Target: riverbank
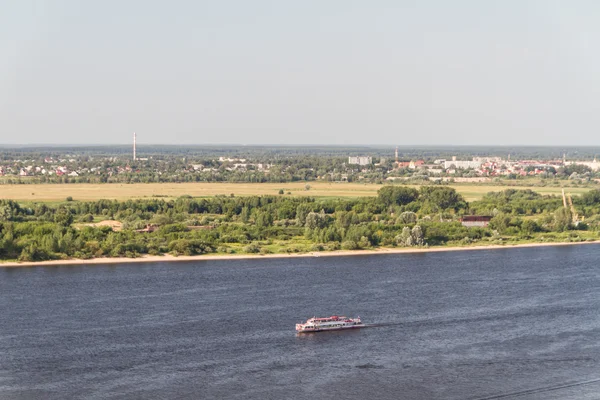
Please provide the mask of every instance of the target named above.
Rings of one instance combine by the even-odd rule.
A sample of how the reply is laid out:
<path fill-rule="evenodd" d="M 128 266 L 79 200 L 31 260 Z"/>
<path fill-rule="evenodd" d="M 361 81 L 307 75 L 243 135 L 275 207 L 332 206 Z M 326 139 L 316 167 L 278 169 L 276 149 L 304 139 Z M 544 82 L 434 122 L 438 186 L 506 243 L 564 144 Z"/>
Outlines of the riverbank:
<path fill-rule="evenodd" d="M 160 256 L 143 256 L 136 258 L 118 257 L 108 258 L 56 260 L 29 262 L 0 262 L 0 267 L 12 268 L 19 267 L 46 266 L 84 265 L 103 264 L 139 263 L 158 262 L 198 261 L 215 260 L 256 259 L 275 258 L 323 257 L 333 257 L 367 255 L 442 252 L 506 249 L 518 248 L 585 245 L 594 244 L 600 244 L 600 240 L 596 241 L 576 242 L 530 243 L 517 244 L 452 247 L 405 248 L 381 248 L 369 250 L 341 250 L 326 252 L 264 254 L 215 254 L 188 256 L 175 256 L 167 254 Z"/>

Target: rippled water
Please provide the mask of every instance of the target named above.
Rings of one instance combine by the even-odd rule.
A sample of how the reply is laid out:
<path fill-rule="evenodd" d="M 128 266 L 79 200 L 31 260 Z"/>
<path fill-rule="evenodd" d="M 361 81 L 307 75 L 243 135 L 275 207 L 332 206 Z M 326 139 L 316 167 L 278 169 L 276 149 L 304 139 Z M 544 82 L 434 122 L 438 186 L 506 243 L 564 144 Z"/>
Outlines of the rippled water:
<path fill-rule="evenodd" d="M 0 269 L 0 399 L 199 399 L 203 398 L 250 399 L 366 399 L 593 399 L 600 393 L 600 246 L 596 245 L 421 254 L 193 262 L 100 266 L 83 266 Z M 364 322 L 380 325 L 359 330 L 296 335 L 293 325 L 309 317 L 333 314 L 360 315 Z"/>

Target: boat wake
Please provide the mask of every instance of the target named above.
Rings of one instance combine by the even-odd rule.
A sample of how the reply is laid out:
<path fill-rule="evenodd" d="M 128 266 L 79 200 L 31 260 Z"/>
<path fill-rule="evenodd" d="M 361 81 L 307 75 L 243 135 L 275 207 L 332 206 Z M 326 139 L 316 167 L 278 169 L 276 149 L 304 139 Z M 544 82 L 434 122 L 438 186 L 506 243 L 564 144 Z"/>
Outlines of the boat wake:
<path fill-rule="evenodd" d="M 488 400 L 505 399 L 517 397 L 521 397 L 541 393 L 557 391 L 570 388 L 591 385 L 600 383 L 600 379 L 593 379 L 593 380 L 574 382 L 545 387 L 537 388 L 514 392 L 501 394 L 485 397 L 478 398 L 474 400 Z"/>
<path fill-rule="evenodd" d="M 364 327 L 362 328 L 378 327 L 397 326 L 401 325 L 405 325 L 407 323 L 396 322 L 392 322 L 390 323 L 378 323 L 364 324 Z"/>

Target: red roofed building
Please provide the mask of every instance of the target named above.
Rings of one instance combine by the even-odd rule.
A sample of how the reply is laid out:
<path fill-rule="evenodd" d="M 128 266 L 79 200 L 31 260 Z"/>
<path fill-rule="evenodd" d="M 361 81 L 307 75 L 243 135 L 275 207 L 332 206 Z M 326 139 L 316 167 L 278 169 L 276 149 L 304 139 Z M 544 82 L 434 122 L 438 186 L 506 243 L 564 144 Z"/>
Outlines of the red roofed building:
<path fill-rule="evenodd" d="M 492 218 L 491 216 L 463 216 L 460 221 L 463 226 L 468 227 L 486 227 L 490 224 L 489 223 Z"/>

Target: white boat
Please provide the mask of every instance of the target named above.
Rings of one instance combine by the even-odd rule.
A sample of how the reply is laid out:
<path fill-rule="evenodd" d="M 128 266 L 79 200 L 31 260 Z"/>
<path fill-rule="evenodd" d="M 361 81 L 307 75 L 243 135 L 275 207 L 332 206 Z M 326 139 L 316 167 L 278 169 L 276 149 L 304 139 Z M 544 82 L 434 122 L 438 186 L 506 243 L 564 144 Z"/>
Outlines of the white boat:
<path fill-rule="evenodd" d="M 296 331 L 299 333 L 316 332 L 360 328 L 365 326 L 361 321 L 360 317 L 350 318 L 343 316 L 330 316 L 332 317 L 320 318 L 313 317 L 309 319 L 304 323 L 296 324 Z"/>

